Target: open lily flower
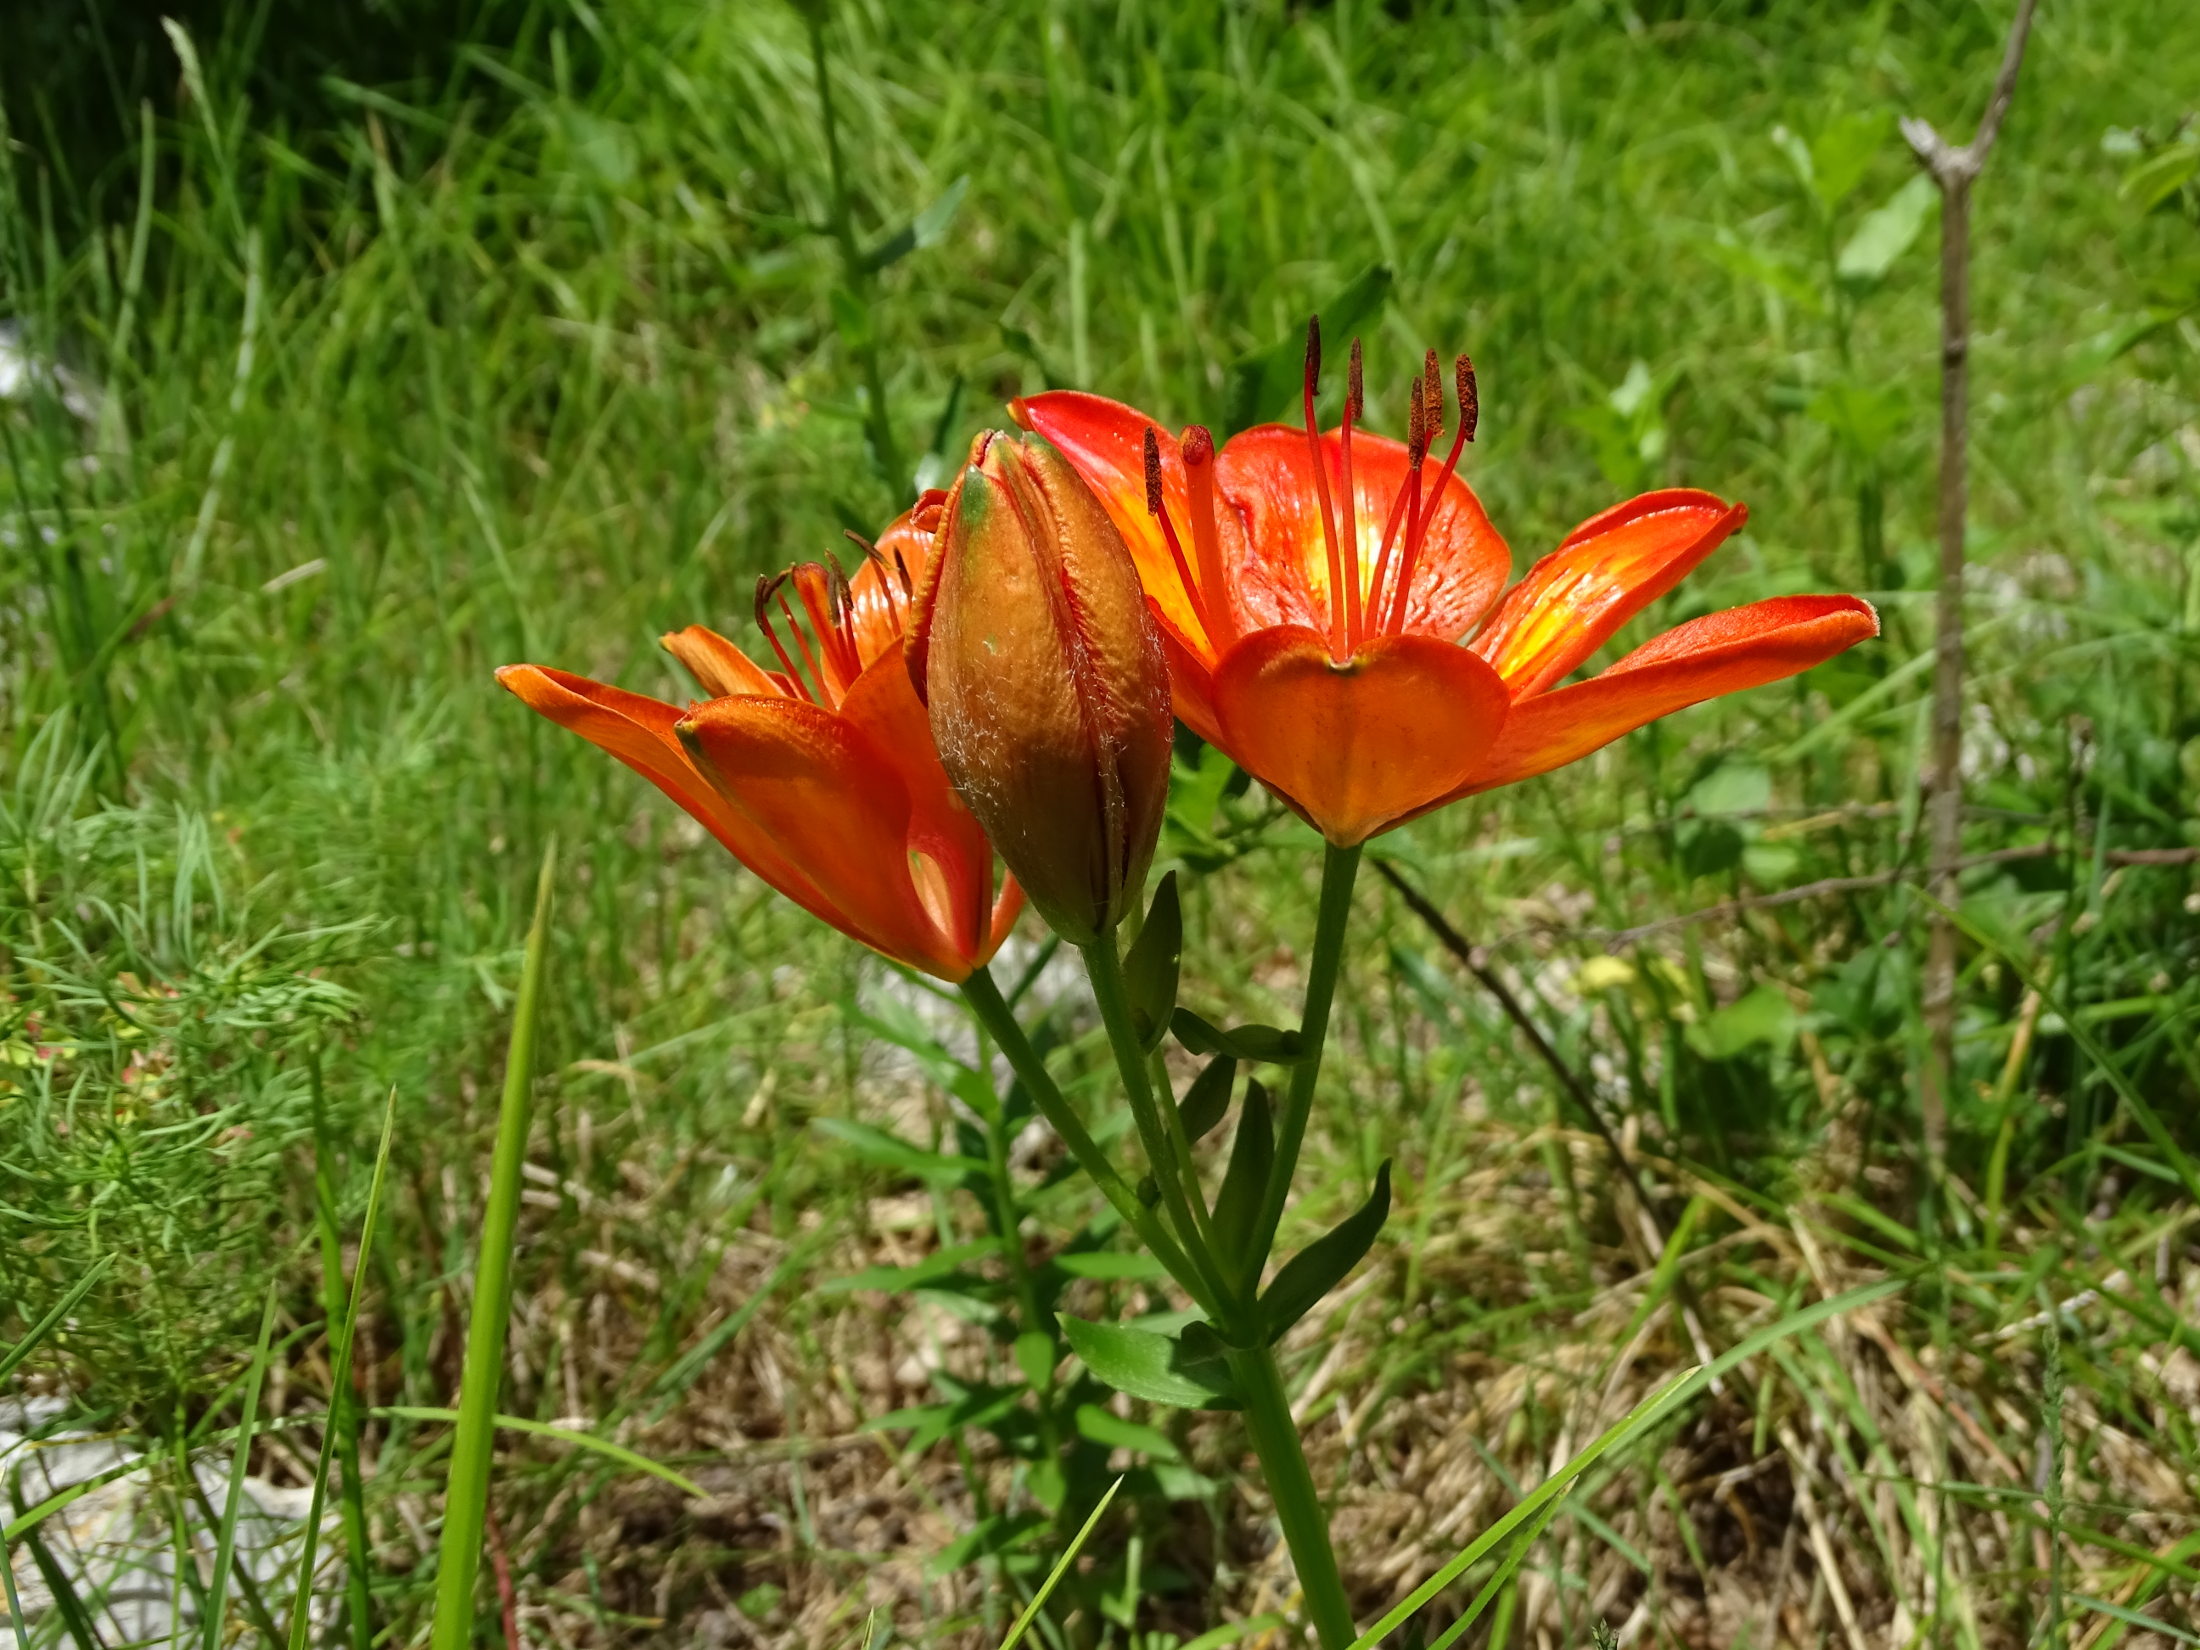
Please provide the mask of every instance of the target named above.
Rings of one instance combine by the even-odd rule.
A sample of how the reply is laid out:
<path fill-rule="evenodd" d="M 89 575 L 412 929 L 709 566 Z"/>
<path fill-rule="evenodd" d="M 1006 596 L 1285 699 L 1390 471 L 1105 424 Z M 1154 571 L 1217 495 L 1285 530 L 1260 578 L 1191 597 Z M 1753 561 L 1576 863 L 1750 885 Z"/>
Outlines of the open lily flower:
<path fill-rule="evenodd" d="M 1022 907 L 1021 891 L 1006 877 L 996 898 L 991 844 L 949 783 L 902 657 L 909 589 L 929 558 L 939 505 L 934 497 L 892 525 L 852 580 L 815 562 L 758 582 L 757 616 L 779 668 L 760 667 L 725 637 L 696 625 L 662 639 L 711 697 L 685 709 L 532 663 L 503 667 L 498 680 L 532 708 L 611 753 L 677 802 L 758 877 L 827 923 L 884 955 L 956 983 L 992 958 Z"/>
<path fill-rule="evenodd" d="M 1012 404 L 1014 417 L 1055 444 L 1100 496 L 1130 546 L 1165 638 L 1178 717 L 1241 764 L 1338 846 L 1349 847 L 1452 800 L 1558 768 L 1675 709 L 1802 672 L 1879 631 L 1871 605 L 1849 595 L 1788 596 L 1709 615 L 1663 633 L 1581 683 L 1561 684 L 1630 619 L 1673 586 L 1744 522 L 1747 510 L 1696 490 L 1653 491 L 1586 521 L 1503 595 L 1511 554 L 1456 468 L 1478 411 L 1472 368 L 1462 355 L 1455 371 L 1460 414 L 1447 459 L 1431 462 L 1446 410 L 1433 351 L 1413 389 L 1410 439 L 1404 444 L 1356 430 L 1364 405 L 1357 343 L 1342 426 L 1318 433 L 1313 415 L 1320 342 L 1310 328 L 1304 427 L 1256 426 L 1220 448 L 1197 426 L 1172 439 L 1141 411 L 1089 393 L 1047 392 Z"/>

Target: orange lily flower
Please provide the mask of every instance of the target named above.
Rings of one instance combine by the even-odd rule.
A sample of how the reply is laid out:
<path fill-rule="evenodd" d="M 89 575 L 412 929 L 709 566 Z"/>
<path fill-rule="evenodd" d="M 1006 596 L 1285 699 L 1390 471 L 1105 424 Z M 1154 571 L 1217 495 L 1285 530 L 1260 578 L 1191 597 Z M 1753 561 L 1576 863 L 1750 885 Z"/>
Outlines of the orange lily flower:
<path fill-rule="evenodd" d="M 1022 908 L 1022 891 L 1007 877 L 995 897 L 992 845 L 949 783 L 902 656 L 909 590 L 930 557 L 941 499 L 931 495 L 890 527 L 852 580 L 835 565 L 805 564 L 759 582 L 755 612 L 780 668 L 763 668 L 713 630 L 693 625 L 662 640 L 711 697 L 683 709 L 556 669 L 522 663 L 498 670 L 498 680 L 532 708 L 609 752 L 677 802 L 758 877 L 819 918 L 883 955 L 956 983 L 992 958 Z M 791 655 L 772 619 L 774 601 L 795 647 Z"/>
<path fill-rule="evenodd" d="M 1746 508 L 1691 489 L 1653 491 L 1583 522 L 1503 596 L 1511 554 L 1456 467 L 1478 413 L 1471 363 L 1457 360 L 1458 428 L 1442 466 L 1429 462 L 1445 416 L 1434 351 L 1412 393 L 1409 442 L 1369 436 L 1355 428 L 1365 407 L 1357 342 L 1341 427 L 1316 431 L 1319 335 L 1310 328 L 1303 428 L 1269 424 L 1242 432 L 1219 451 L 1203 427 L 1171 439 L 1138 410 L 1092 394 L 1052 391 L 1012 403 L 1015 419 L 1055 444 L 1100 496 L 1130 546 L 1165 638 L 1178 717 L 1238 762 L 1339 847 L 1350 847 L 1448 802 L 1569 764 L 1642 724 L 1699 701 L 1798 674 L 1879 631 L 1872 606 L 1850 595 L 1787 596 L 1705 616 L 1659 635 L 1582 683 L 1559 685 L 1635 614 L 1675 585 L 1746 520 Z"/>

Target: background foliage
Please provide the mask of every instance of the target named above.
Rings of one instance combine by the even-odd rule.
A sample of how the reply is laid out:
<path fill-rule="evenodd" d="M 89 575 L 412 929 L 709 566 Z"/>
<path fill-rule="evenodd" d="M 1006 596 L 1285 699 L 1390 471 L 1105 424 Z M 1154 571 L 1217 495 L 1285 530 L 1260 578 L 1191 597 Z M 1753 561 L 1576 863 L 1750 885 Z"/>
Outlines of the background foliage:
<path fill-rule="evenodd" d="M 1562 1084 L 1423 924 L 1371 878 L 1308 1231 L 1398 1158 L 1397 1206 L 1363 1283 L 1294 1343 L 1356 1587 L 1388 1603 L 1662 1374 L 1754 1315 L 1883 1272 L 1909 1281 L 1900 1301 L 1761 1367 L 1584 1491 L 1502 1606 L 1492 1643 L 2138 1642 L 2134 1613 L 2191 1623 L 2199 1371 L 2190 1230 L 2200 1076 L 2200 41 L 2171 0 L 2046 7 L 2015 114 L 1979 190 L 1970 849 L 1959 1098 L 1948 1182 L 1918 1172 L 1915 959 L 1937 347 L 1933 207 L 1894 131 L 1898 113 L 1967 130 L 1999 49 L 1999 8 L 1962 4 L 32 6 L 0 78 L 0 1336 L 12 1340 L 104 1255 L 117 1263 L 18 1380 L 148 1448 L 231 1426 L 266 1278 L 281 1282 L 273 1404 L 309 1429 L 328 1399 L 316 1161 L 355 1228 L 384 1095 L 400 1122 L 356 1390 L 370 1407 L 450 1403 L 530 870 L 554 831 L 566 851 L 505 1409 L 609 1436 L 679 1466 L 710 1498 L 515 1440 L 498 1487 L 516 1630 L 543 1643 L 995 1638 L 1044 1567 L 1039 1414 L 1143 1473 L 1095 1547 L 1085 1619 L 1157 1645 L 1281 1607 L 1281 1566 L 1226 1420 L 1114 1403 L 1018 1365 L 1008 1273 L 937 1258 L 1005 1228 L 1048 1268 L 1042 1312 L 1160 1309 L 1143 1281 L 1055 1253 L 1106 1251 L 1095 1200 L 1028 1130 L 1006 1136 L 1011 1226 L 937 1163 L 880 1150 L 993 1150 L 927 1081 L 953 1043 L 936 1005 L 763 891 L 630 776 L 499 694 L 492 666 L 523 657 L 674 692 L 658 633 L 695 619 L 739 633 L 753 574 L 829 548 L 938 478 L 1008 395 L 1089 386 L 1179 422 L 1279 411 L 1259 355 L 1379 265 L 1363 324 L 1377 428 L 1397 430 L 1424 346 L 1473 351 L 1484 392 L 1471 476 L 1522 565 L 1569 526 L 1634 488 L 1686 481 L 1749 501 L 1750 529 L 1638 629 L 1789 589 L 1860 588 L 1882 604 L 1887 636 L 1795 685 L 1688 713 L 1552 778 L 1417 823 L 1384 847 L 1470 938 L 1618 1124 L 1650 1184 L 1653 1227 Z M 1186 871 L 1188 1001 L 1286 1023 L 1312 920 L 1311 838 L 1188 752 L 1165 850 Z M 370 1417 L 365 1443 L 376 1628 L 418 1638 L 432 1585 L 436 1423 Z M 1065 1002 L 1055 1042 L 1105 1106 L 1093 1030 Z M 281 1484 L 311 1471 L 279 1432 L 255 1469 Z"/>

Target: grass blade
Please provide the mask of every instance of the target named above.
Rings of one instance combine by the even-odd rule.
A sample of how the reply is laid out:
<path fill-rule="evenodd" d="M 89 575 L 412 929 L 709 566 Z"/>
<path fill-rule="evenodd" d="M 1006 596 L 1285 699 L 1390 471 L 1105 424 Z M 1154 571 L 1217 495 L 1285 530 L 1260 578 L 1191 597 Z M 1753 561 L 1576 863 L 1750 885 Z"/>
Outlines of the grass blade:
<path fill-rule="evenodd" d="M 111 1252 L 100 1258 L 24 1337 L 4 1354 L 0 1354 L 0 1380 L 4 1380 L 68 1314 L 109 1270 L 116 1256 Z"/>
<path fill-rule="evenodd" d="M 1600 1458 L 1636 1438 L 1733 1367 L 1773 1345 L 1829 1319 L 1895 1294 L 1905 1285 L 1899 1280 L 1887 1280 L 1805 1307 L 1748 1336 L 1720 1357 L 1679 1377 L 1639 1405 L 1566 1464 L 1352 1643 L 1351 1650 L 1368 1650 L 1409 1619 L 1495 1547 L 1539 1515 Z"/>
<path fill-rule="evenodd" d="M 588 1433 L 511 1415 L 495 1414 L 488 1419 L 494 1429 L 520 1432 L 561 1442 L 596 1453 L 667 1483 L 691 1496 L 702 1498 L 708 1493 L 695 1481 L 627 1447 Z M 372 1416 L 447 1423 L 463 1421 L 463 1411 L 429 1406 L 383 1406 L 369 1412 Z"/>
<path fill-rule="evenodd" d="M 1070 1566 L 1125 1481 L 1119 1476 L 1110 1487 L 1070 1543 L 1000 1645 L 998 1650 L 1013 1650 Z"/>
<path fill-rule="evenodd" d="M 393 1086 L 389 1094 L 361 1228 L 358 1255 L 337 1339 L 333 1348 L 329 1412 L 318 1455 L 307 1517 L 302 1535 L 297 1581 L 288 1626 L 288 1650 L 304 1650 L 320 1524 L 331 1466 L 340 1436 L 346 1431 L 350 1408 L 350 1382 L 358 1318 L 375 1237 L 394 1129 L 397 1092 Z M 355 1573 L 351 1585 L 354 1643 L 366 1625 L 361 1613 L 365 1577 Z M 353 1543 L 352 1570 L 357 1571 L 358 1545 Z M 356 1454 L 346 1482 L 356 1479 Z"/>
<path fill-rule="evenodd" d="M 241 1420 L 233 1450 L 229 1477 L 217 1532 L 216 1554 L 204 1623 L 205 1650 L 222 1650 L 229 1579 L 235 1552 L 235 1531 L 241 1508 L 260 1395 L 267 1366 L 275 1314 L 277 1285 L 271 1282 L 266 1298 L 253 1361 L 244 1387 Z"/>
<path fill-rule="evenodd" d="M 467 1650 L 472 1638 L 475 1584 L 481 1556 L 509 1306 L 510 1273 L 530 1116 L 531 1085 L 556 851 L 554 840 L 545 850 L 516 1005 L 482 1227 L 452 1453 L 448 1471 L 431 1643 L 434 1650 Z"/>

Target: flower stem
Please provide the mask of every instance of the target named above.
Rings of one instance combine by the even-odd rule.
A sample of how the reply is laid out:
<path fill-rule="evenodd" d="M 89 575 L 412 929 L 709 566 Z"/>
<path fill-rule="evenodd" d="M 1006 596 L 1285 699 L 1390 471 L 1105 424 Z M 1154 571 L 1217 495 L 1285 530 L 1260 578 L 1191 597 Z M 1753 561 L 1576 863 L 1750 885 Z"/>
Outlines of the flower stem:
<path fill-rule="evenodd" d="M 1299 1439 L 1298 1431 L 1272 1350 L 1267 1344 L 1230 1353 L 1229 1362 L 1251 1441 L 1268 1486 L 1297 1574 L 1321 1650 L 1347 1650 L 1355 1636 L 1349 1602 L 1329 1535 L 1327 1517 Z"/>
<path fill-rule="evenodd" d="M 1181 1248 L 1117 1172 L 1066 1100 L 1001 994 L 988 969 L 981 967 L 961 982 L 960 991 L 976 1017 L 1033 1095 L 1035 1104 L 1123 1220 L 1132 1228 L 1205 1313 L 1216 1315 L 1221 1304 Z"/>
<path fill-rule="evenodd" d="M 1324 1052 L 1329 1019 L 1342 962 L 1343 946 L 1362 849 L 1326 847 L 1316 933 L 1307 979 L 1300 1034 L 1304 1046 L 1301 1060 L 1295 1067 L 1279 1123 L 1274 1170 L 1263 1199 L 1253 1252 L 1256 1281 L 1274 1242 L 1307 1127 Z"/>
<path fill-rule="evenodd" d="M 1204 1209 L 1195 1209 L 1196 1182 L 1188 1193 L 1184 1181 L 1191 1171 L 1189 1160 L 1181 1162 L 1156 1098 L 1147 1065 L 1145 1050 L 1134 1024 L 1114 933 L 1110 930 L 1082 949 L 1092 987 L 1152 1170 L 1179 1234 L 1212 1295 L 1221 1303 L 1234 1300 L 1205 1239 Z"/>

